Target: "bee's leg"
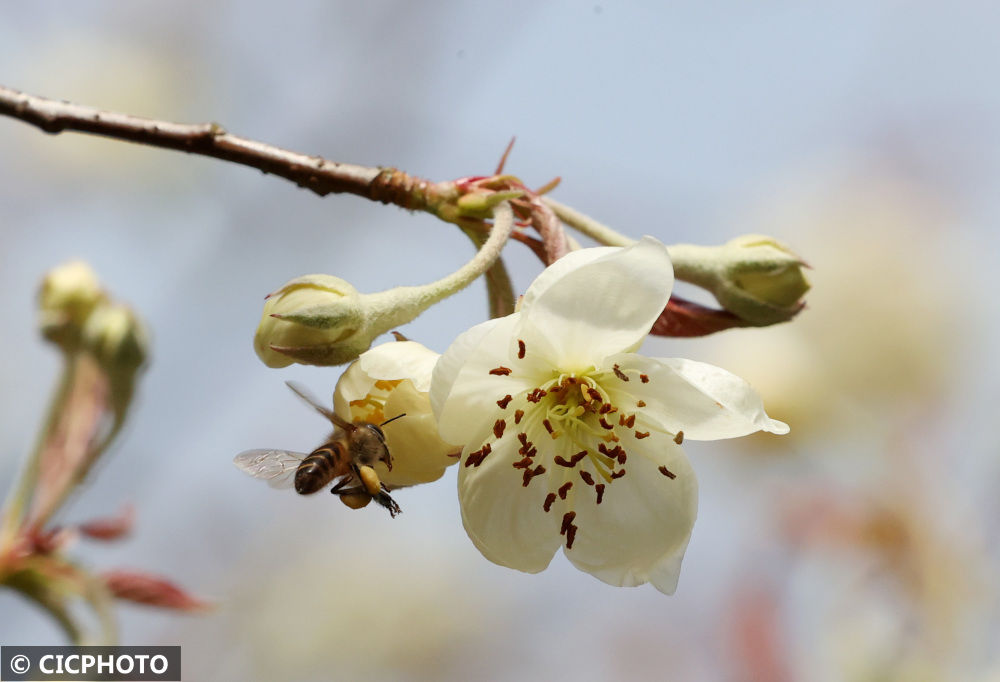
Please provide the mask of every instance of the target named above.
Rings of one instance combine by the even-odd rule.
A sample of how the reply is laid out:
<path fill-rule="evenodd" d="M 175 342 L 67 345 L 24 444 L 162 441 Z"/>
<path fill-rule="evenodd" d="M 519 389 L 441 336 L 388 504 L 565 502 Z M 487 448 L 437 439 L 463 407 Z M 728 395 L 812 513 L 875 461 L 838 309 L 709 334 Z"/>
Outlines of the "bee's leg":
<path fill-rule="evenodd" d="M 334 494 L 338 494 L 338 493 L 344 485 L 353 480 L 351 476 L 343 476 L 329 491 Z"/>
<path fill-rule="evenodd" d="M 389 494 L 387 489 L 382 484 L 382 490 L 375 496 L 373 498 L 379 505 L 385 507 L 389 512 L 391 517 L 394 518 L 397 514 L 401 513 L 401 508 Z"/>
<path fill-rule="evenodd" d="M 355 508 L 359 508 L 366 505 L 368 501 L 372 500 L 389 511 L 390 515 L 394 518 L 397 514 L 401 513 L 401 509 L 395 501 L 384 488 L 374 496 L 370 495 L 364 486 L 356 486 L 348 488 L 343 488 L 338 485 L 331 489 L 332 493 L 339 496 L 344 503 Z M 362 498 L 367 498 L 364 504 L 360 504 L 356 507 L 353 506 L 360 502 Z"/>

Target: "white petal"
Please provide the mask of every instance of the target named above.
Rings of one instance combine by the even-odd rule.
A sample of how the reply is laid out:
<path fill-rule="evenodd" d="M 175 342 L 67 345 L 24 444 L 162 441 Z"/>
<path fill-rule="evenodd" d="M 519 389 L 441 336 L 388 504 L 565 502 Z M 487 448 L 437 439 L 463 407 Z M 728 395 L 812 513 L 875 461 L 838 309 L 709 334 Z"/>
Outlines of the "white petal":
<path fill-rule="evenodd" d="M 403 414 L 407 415 L 382 427 L 386 437 L 386 443 L 393 460 L 393 467 L 390 472 L 381 462 L 375 467 L 381 481 L 391 488 L 396 488 L 434 481 L 440 478 L 447 467 L 455 464 L 461 448 L 445 442 L 439 437 L 436 420 L 431 411 L 427 393 L 417 391 L 409 380 L 404 380 L 390 393 L 384 410 L 387 417 Z"/>
<path fill-rule="evenodd" d="M 569 254 L 545 270 L 528 289 L 521 310 L 524 318 L 525 334 L 541 336 L 546 342 L 546 351 L 550 364 L 569 371 L 582 370 L 595 365 L 607 355 L 637 348 L 666 305 L 673 284 L 673 270 L 666 247 L 651 237 L 645 237 L 635 244 L 624 248 L 587 249 Z"/>
<path fill-rule="evenodd" d="M 463 455 L 458 477 L 459 495 L 463 524 L 471 540 L 487 559 L 500 565 L 531 573 L 542 571 L 547 567 L 561 543 L 559 532 L 560 517 L 553 512 L 546 513 L 542 508 L 548 492 L 542 475 L 525 488 L 522 483 L 523 473 L 511 465 L 521 457 L 516 453 L 517 441 L 509 434 L 492 445 L 492 451 L 478 467 L 465 465 L 469 447 Z"/>
<path fill-rule="evenodd" d="M 536 366 L 524 360 L 519 360 L 512 350 L 512 341 L 521 316 L 516 314 L 477 325 L 460 336 L 439 360 L 434 372 L 431 389 L 431 403 L 438 420 L 439 431 L 443 439 L 457 443 L 473 443 L 479 432 L 503 416 L 496 402 L 508 395 L 516 396 L 538 385 L 539 379 Z M 490 374 L 490 372 L 501 367 L 511 369 L 511 375 Z"/>
<path fill-rule="evenodd" d="M 628 435 L 620 441 L 628 456 L 625 476 L 607 483 L 602 503 L 595 504 L 594 488 L 577 484 L 575 503 L 577 533 L 573 546 L 563 552 L 576 567 L 611 585 L 630 586 L 651 582 L 661 591 L 671 595 L 676 587 L 681 563 L 697 514 L 697 480 L 685 454 L 667 435 L 655 433 L 640 441 Z M 663 466 L 676 477 L 671 479 L 658 469 Z"/>
<path fill-rule="evenodd" d="M 442 413 L 445 400 L 449 395 L 462 367 L 477 348 L 487 334 L 503 321 L 514 316 L 508 316 L 503 318 L 492 319 L 474 326 L 458 336 L 439 359 L 433 371 L 430 396 L 433 413 L 438 416 Z"/>
<path fill-rule="evenodd" d="M 363 399 L 370 392 L 375 381 L 380 379 L 387 380 L 410 379 L 418 391 L 428 392 L 430 386 L 432 372 L 439 355 L 433 351 L 416 342 L 394 342 L 383 343 L 367 351 L 351 364 L 338 381 L 335 393 L 335 410 L 338 402 L 344 402 L 343 408 L 351 401 Z M 343 413 L 338 409 L 338 415 Z"/>
<path fill-rule="evenodd" d="M 410 379 L 417 391 L 425 392 L 429 391 L 433 369 L 440 355 L 417 342 L 409 341 L 400 342 L 395 341 L 382 344 L 367 351 L 359 357 L 360 365 L 367 374 L 375 379 L 393 380 L 398 379 Z"/>
<path fill-rule="evenodd" d="M 367 396 L 374 386 L 374 379 L 367 374 L 362 368 L 360 362 L 356 361 L 349 365 L 338 380 L 334 392 L 334 409 L 335 413 L 346 419 L 351 420 L 349 402 L 362 399 Z"/>
<path fill-rule="evenodd" d="M 615 365 L 631 379 L 627 382 L 612 377 L 601 386 L 611 392 L 614 403 L 628 410 L 640 399 L 647 405 L 637 411 L 641 420 L 646 419 L 669 433 L 684 432 L 684 439 L 710 440 L 742 436 L 761 430 L 779 434 L 787 433 L 789 429 L 786 424 L 768 417 L 759 396 L 746 381 L 727 371 L 709 364 L 682 359 L 648 358 L 634 354 L 622 354 L 605 359 L 602 368 L 607 372 Z M 648 378 L 647 384 L 640 381 L 643 374 Z"/>

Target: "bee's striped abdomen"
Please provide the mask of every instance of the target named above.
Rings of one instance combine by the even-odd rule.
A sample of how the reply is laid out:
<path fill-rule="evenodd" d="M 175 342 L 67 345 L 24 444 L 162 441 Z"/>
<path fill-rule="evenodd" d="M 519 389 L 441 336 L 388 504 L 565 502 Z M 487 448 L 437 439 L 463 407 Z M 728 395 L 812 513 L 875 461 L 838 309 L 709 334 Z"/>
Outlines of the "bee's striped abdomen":
<path fill-rule="evenodd" d="M 294 484 L 297 492 L 304 495 L 314 493 L 323 488 L 337 476 L 344 473 L 343 454 L 343 446 L 337 442 L 326 444 L 314 451 L 303 460 L 296 471 Z"/>

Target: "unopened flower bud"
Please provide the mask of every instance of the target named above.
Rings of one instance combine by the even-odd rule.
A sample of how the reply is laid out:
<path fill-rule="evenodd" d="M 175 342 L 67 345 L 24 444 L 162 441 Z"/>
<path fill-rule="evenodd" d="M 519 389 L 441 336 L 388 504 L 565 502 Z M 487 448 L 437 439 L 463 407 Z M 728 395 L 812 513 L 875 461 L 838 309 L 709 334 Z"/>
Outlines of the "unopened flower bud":
<path fill-rule="evenodd" d="M 719 299 L 725 307 L 748 321 L 758 324 L 770 324 L 790 320 L 802 307 L 801 299 L 810 288 L 803 271 L 805 263 L 787 247 L 772 238 L 759 235 L 745 235 L 729 241 L 724 247 L 732 260 L 727 285 L 721 292 L 725 300 Z"/>
<path fill-rule="evenodd" d="M 678 279 L 693 283 L 711 291 L 722 307 L 753 326 L 763 326 L 788 321 L 800 311 L 804 304 L 801 300 L 810 287 L 803 271 L 807 264 L 787 247 L 771 237 L 759 235 L 743 235 L 720 246 L 710 247 L 679 245 L 670 249 Z"/>
<path fill-rule="evenodd" d="M 517 198 L 524 194 L 524 190 L 491 191 L 474 191 L 461 196 L 456 203 L 461 215 L 472 217 L 486 217 L 490 215 L 494 208 L 502 202 Z"/>
<path fill-rule="evenodd" d="M 293 363 L 329 366 L 350 362 L 369 349 L 377 337 L 411 321 L 432 305 L 462 289 L 486 272 L 497 260 L 514 226 L 514 212 L 506 200 L 493 207 L 494 223 L 489 236 L 472 259 L 444 278 L 420 286 L 400 286 L 370 294 L 361 294 L 345 280 L 327 275 L 309 275 L 293 279 L 266 299 L 263 315 L 254 338 L 255 351 L 268 367 L 284 367 Z"/>
<path fill-rule="evenodd" d="M 41 333 L 48 339 L 65 348 L 75 347 L 78 343 L 84 324 L 96 306 L 106 300 L 106 295 L 102 290 L 96 274 L 88 264 L 82 261 L 71 261 L 49 271 L 44 278 L 39 291 L 38 304 Z"/>
<path fill-rule="evenodd" d="M 330 365 L 342 364 L 356 357 L 370 346 L 371 339 L 357 338 L 367 325 L 360 294 L 351 284 L 337 277 L 326 275 L 307 275 L 292 280 L 267 297 L 262 317 L 254 337 L 254 347 L 261 360 L 269 367 L 284 367 L 296 362 L 307 364 Z"/>
<path fill-rule="evenodd" d="M 133 374 L 145 361 L 148 351 L 148 336 L 143 324 L 131 309 L 126 306 L 118 304 L 106 304 L 96 307 L 87 319 L 83 331 L 83 346 L 93 354 L 104 368 L 113 374 Z"/>

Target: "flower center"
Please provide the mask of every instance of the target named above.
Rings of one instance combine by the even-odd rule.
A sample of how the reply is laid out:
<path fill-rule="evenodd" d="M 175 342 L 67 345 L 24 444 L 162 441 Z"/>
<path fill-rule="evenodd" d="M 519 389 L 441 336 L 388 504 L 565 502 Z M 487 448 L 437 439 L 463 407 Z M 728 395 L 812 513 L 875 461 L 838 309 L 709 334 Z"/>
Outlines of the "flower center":
<path fill-rule="evenodd" d="M 364 398 L 349 402 L 353 422 L 365 421 L 375 424 L 381 424 L 386 420 L 384 409 L 390 394 L 403 380 L 377 380 Z"/>
<path fill-rule="evenodd" d="M 623 436 L 640 440 L 650 436 L 650 430 L 642 431 L 636 425 L 642 421 L 641 409 L 647 404 L 642 400 L 633 398 L 629 392 L 618 390 L 619 404 L 605 388 L 635 380 L 643 384 L 650 382 L 649 377 L 634 370 L 625 371 L 617 365 L 610 371 L 555 374 L 538 385 L 517 395 L 506 395 L 496 402 L 503 412 L 494 424 L 492 437 L 480 449 L 467 455 L 464 467 L 478 467 L 492 451 L 495 444 L 503 438 L 515 438 L 520 446 L 511 465 L 522 473 L 522 486 L 529 487 L 538 476 L 547 484 L 548 492 L 542 505 L 544 512 L 550 513 L 554 506 L 564 511 L 560 531 L 565 538 L 565 547 L 571 550 L 578 527 L 575 523 L 577 504 L 601 504 L 609 487 L 627 474 L 629 454 L 622 445 Z M 508 376 L 516 370 L 502 366 L 490 370 L 491 376 Z M 525 356 L 525 342 L 519 341 L 519 360 Z M 659 472 L 671 480 L 675 475 L 662 466 Z"/>

